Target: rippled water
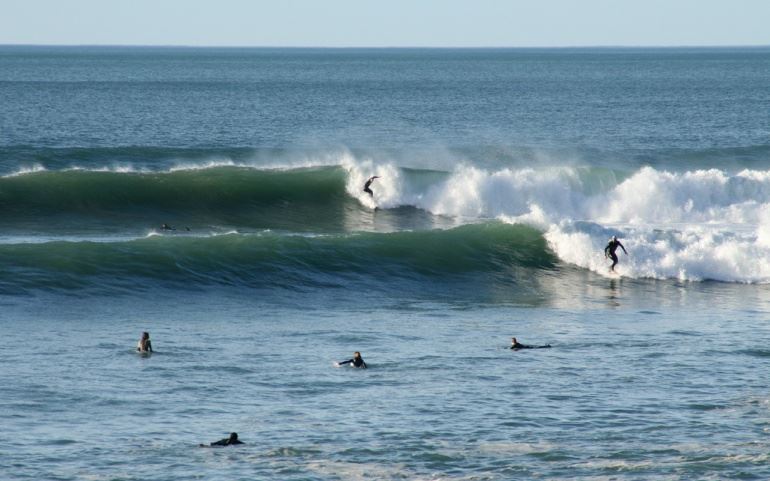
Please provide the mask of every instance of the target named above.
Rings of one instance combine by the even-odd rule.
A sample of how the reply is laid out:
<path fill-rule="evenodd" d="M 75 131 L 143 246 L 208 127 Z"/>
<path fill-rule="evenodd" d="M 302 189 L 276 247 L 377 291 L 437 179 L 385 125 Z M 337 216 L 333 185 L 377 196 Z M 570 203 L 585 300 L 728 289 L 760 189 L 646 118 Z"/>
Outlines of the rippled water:
<path fill-rule="evenodd" d="M 34 309 L 19 301 L 4 307 L 7 346 L 0 354 L 4 437 L 0 444 L 0 469 L 19 479 L 427 479 L 762 479 L 770 474 L 767 461 L 770 402 L 763 373 L 770 364 L 767 294 L 760 287 L 737 303 L 729 285 L 659 285 L 657 293 L 637 284 L 597 279 L 576 298 L 564 295 L 560 307 L 468 306 L 461 302 L 405 300 L 389 305 L 341 299 L 339 310 L 313 309 L 317 296 L 307 297 L 309 308 L 277 308 L 247 295 L 192 295 L 171 306 L 165 297 L 138 306 L 129 300 L 99 306 L 74 299 L 47 299 Z M 235 430 L 247 444 L 236 448 L 202 449 L 195 446 L 224 437 Z M 157 352 L 144 358 L 131 350 L 140 331 L 149 329 Z M 370 369 L 334 368 L 333 362 L 349 358 L 353 349 L 361 351 Z M 507 348 L 511 334 L 530 344 L 551 343 L 552 349 L 513 352 Z M 665 294 L 669 300 L 677 290 L 682 298 L 663 306 L 653 294 Z M 708 298 L 721 300 L 711 310 L 697 309 Z"/>
<path fill-rule="evenodd" d="M 770 394 L 765 374 L 770 366 L 770 149 L 768 132 L 770 49 L 389 50 L 1 47 L 0 54 L 0 355 L 0 479 L 57 480 L 515 480 L 681 480 L 770 479 Z M 602 250 L 610 235 L 619 235 L 629 251 L 611 278 Z M 246 445 L 219 449 L 199 448 L 237 431 Z M 141 357 L 133 349 L 142 331 L 150 331 L 156 353 Z M 360 350 L 370 369 L 336 368 Z M 510 337 L 552 349 L 510 351 Z M 379 175 L 371 198 L 360 189 L 370 175 Z"/>

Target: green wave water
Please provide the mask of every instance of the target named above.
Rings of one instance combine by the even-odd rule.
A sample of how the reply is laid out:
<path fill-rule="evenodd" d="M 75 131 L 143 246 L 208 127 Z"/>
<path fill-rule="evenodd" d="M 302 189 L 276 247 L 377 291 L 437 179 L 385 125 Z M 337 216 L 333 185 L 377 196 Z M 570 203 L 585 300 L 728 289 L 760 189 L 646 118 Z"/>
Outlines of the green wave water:
<path fill-rule="evenodd" d="M 311 236 L 270 232 L 199 237 L 180 235 L 156 235 L 141 239 L 106 242 L 80 241 L 58 241 L 39 243 L 0 244 L 0 261 L 5 267 L 0 276 L 0 291 L 47 289 L 114 289 L 133 288 L 145 290 L 159 286 L 192 288 L 207 285 L 228 285 L 271 288 L 291 285 L 295 289 L 322 284 L 342 286 L 363 281 L 369 284 L 396 282 L 400 279 L 432 279 L 439 283 L 447 278 L 482 275 L 501 275 L 516 269 L 547 269 L 553 267 L 557 261 L 539 232 L 532 228 L 492 222 L 462 226 L 447 230 L 382 233 L 360 233 Z"/>
<path fill-rule="evenodd" d="M 768 397 L 770 290 L 770 154 L 768 127 L 770 48 L 432 49 L 299 49 L 0 46 L 0 386 L 0 479 L 279 479 L 283 481 L 394 480 L 677 480 L 770 479 Z M 618 276 L 610 276 L 602 250 L 612 234 L 623 240 Z M 236 430 L 246 445 L 222 450 L 196 448 Z M 363 371 L 332 367 L 358 349 L 371 367 Z M 155 354 L 138 357 L 133 349 L 142 331 L 150 331 Z M 510 337 L 553 349 L 511 351 Z M 380 175 L 371 198 L 360 190 L 371 175 Z"/>

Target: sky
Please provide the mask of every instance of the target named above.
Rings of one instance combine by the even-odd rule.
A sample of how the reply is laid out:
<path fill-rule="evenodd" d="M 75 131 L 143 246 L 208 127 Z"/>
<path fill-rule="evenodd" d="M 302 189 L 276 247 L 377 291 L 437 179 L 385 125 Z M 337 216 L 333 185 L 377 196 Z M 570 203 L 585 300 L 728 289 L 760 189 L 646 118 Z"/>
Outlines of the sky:
<path fill-rule="evenodd" d="M 518 47 L 770 45 L 770 0 L 326 0 L 0 0 L 0 44 L 87 45 L 267 46 L 308 47 Z"/>

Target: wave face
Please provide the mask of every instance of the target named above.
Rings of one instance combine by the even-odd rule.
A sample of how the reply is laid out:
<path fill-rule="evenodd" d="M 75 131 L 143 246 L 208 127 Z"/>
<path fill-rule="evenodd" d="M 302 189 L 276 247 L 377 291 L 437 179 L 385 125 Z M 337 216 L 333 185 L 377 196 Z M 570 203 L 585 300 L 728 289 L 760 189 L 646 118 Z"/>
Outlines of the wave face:
<path fill-rule="evenodd" d="M 345 194 L 345 171 L 340 168 L 301 169 L 292 171 L 274 170 L 259 170 L 232 166 L 199 168 L 158 172 L 69 170 L 61 171 L 34 171 L 0 178 L 0 203 L 6 215 L 2 222 L 48 226 L 60 224 L 67 226 L 95 224 L 128 227 L 150 226 L 159 223 L 191 223 L 197 226 L 212 224 L 269 227 L 301 225 L 314 218 L 320 220 L 327 216 L 334 216 L 328 221 L 334 224 L 335 212 L 356 206 Z"/>
<path fill-rule="evenodd" d="M 0 292 L 15 293 L 38 289 L 66 290 L 83 289 L 112 292 L 135 290 L 151 290 L 157 287 L 186 287 L 220 285 L 261 288 L 283 288 L 300 291 L 306 288 L 387 285 L 388 281 L 432 279 L 437 282 L 468 280 L 480 276 L 506 276 L 518 269 L 550 269 L 556 261 L 539 232 L 532 228 L 493 222 L 458 227 L 454 229 L 411 232 L 304 235 L 267 232 L 199 237 L 190 235 L 154 236 L 135 240 L 65 241 L 0 244 L 0 262 L 9 267 L 0 274 Z"/>
<path fill-rule="evenodd" d="M 240 158 L 181 162 L 158 171 L 132 164 L 88 169 L 72 165 L 55 171 L 42 166 L 11 172 L 0 179 L 0 244 L 10 271 L 68 273 L 55 267 L 57 255 L 81 260 L 72 264 L 75 271 L 89 265 L 99 277 L 103 269 L 122 271 L 125 275 L 173 280 L 185 270 L 200 282 L 239 278 L 247 285 L 265 283 L 268 277 L 253 272 L 293 272 L 300 277 L 304 265 L 309 280 L 326 273 L 366 273 L 368 265 L 379 265 L 384 275 L 484 271 L 497 275 L 507 262 L 517 268 L 549 269 L 555 264 L 574 266 L 606 276 L 608 264 L 602 252 L 609 236 L 617 235 L 629 251 L 617 268 L 624 277 L 754 283 L 770 283 L 770 189 L 770 171 L 757 169 L 730 171 L 724 169 L 672 170 L 644 167 L 629 171 L 614 167 L 544 166 L 485 169 L 460 161 L 450 169 L 405 168 L 394 162 L 346 153 L 323 155 L 297 163 L 256 165 Z M 374 198 L 361 190 L 370 175 L 380 176 L 373 184 Z M 455 256 L 451 252 L 470 246 L 480 250 Z M 520 226 L 525 230 L 505 230 L 499 223 Z M 161 223 L 171 224 L 175 231 L 159 231 Z M 222 276 L 207 277 L 206 272 L 222 272 Z"/>

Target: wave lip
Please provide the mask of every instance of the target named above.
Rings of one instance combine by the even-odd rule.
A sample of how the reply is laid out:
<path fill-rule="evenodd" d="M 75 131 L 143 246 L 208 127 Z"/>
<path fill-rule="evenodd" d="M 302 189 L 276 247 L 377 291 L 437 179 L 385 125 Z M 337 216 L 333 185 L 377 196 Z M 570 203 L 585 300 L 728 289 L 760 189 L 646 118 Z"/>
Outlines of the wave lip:
<path fill-rule="evenodd" d="M 71 169 L 63 171 L 34 170 L 24 174 L 0 178 L 0 206 L 6 216 L 29 220 L 78 215 L 86 221 L 94 219 L 131 214 L 162 218 L 183 215 L 191 218 L 200 215 L 215 216 L 262 207 L 266 208 L 282 204 L 338 203 L 344 201 L 345 172 L 337 167 L 287 171 L 215 166 L 198 169 L 173 170 L 166 172 L 134 172 Z"/>

